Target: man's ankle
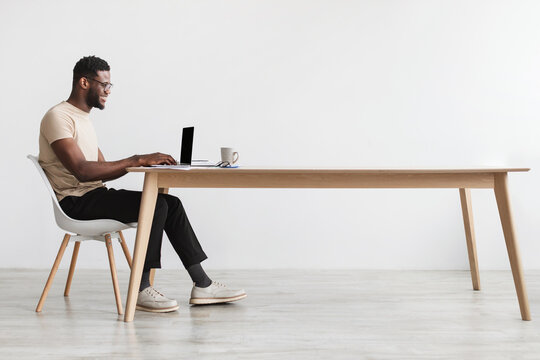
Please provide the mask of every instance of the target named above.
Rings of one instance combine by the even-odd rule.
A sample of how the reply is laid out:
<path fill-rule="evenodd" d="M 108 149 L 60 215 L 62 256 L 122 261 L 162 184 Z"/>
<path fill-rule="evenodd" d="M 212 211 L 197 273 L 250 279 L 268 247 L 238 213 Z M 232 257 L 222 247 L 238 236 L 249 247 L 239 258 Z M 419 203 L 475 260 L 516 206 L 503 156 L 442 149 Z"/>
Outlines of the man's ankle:
<path fill-rule="evenodd" d="M 150 286 L 150 270 L 146 271 L 143 271 L 140 284 L 139 291 L 140 292 L 144 290 Z"/>
<path fill-rule="evenodd" d="M 196 264 L 195 264 L 188 267 L 187 270 L 192 280 L 195 284 L 195 286 L 201 288 L 205 288 L 211 285 L 212 281 L 207 275 L 202 267 L 200 263 Z"/>

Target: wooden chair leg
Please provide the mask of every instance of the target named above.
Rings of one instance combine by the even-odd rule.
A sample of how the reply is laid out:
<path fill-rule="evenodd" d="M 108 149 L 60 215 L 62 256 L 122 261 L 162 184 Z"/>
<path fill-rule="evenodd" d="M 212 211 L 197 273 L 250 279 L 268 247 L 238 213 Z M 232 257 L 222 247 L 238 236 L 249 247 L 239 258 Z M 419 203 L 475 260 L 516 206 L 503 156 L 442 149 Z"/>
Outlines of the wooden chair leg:
<path fill-rule="evenodd" d="M 108 254 L 109 261 L 112 280 L 115 296 L 118 314 L 121 315 L 123 314 L 123 310 L 119 288 L 116 270 L 113 250 L 112 245 L 111 238 L 108 233 L 105 237 L 106 241 L 105 241 Z"/>
<path fill-rule="evenodd" d="M 74 272 L 78 255 L 80 245 L 80 241 L 77 241 L 76 243 L 75 241 L 72 257 L 70 266 L 67 280 L 64 293 L 64 296 L 68 296 L 69 294 L 70 289 Z"/>
<path fill-rule="evenodd" d="M 122 232 L 120 231 L 119 230 L 119 234 L 120 238 L 119 241 L 121 245 L 123 251 L 127 261 L 130 268 L 132 267 L 132 259 L 129 250 Z"/>
<path fill-rule="evenodd" d="M 150 268 L 150 274 L 149 279 L 151 287 L 152 286 L 154 285 L 154 281 L 155 273 L 156 269 L 152 268 L 151 270 Z"/>
<path fill-rule="evenodd" d="M 464 225 L 467 245 L 470 268 L 473 286 L 473 290 L 480 290 L 480 283 L 478 263 L 475 238 L 473 216 L 470 189 L 466 188 L 459 188 Z"/>
<path fill-rule="evenodd" d="M 63 240 L 52 268 L 50 272 L 49 276 L 43 291 L 37 306 L 36 308 L 36 312 L 41 312 L 45 301 L 60 263 L 71 236 L 66 233 Z"/>

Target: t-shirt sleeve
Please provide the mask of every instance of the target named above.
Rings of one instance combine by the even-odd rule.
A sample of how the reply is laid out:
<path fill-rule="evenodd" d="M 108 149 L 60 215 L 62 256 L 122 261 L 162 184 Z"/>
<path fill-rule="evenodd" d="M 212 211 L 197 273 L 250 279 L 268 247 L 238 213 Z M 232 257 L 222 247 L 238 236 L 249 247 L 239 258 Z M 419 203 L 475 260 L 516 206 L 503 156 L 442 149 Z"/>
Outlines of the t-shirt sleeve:
<path fill-rule="evenodd" d="M 61 139 L 68 138 L 74 138 L 75 134 L 75 129 L 73 120 L 68 115 L 61 112 L 55 111 L 49 111 L 44 117 L 41 124 L 41 131 L 48 143 L 51 144 L 56 141 Z"/>

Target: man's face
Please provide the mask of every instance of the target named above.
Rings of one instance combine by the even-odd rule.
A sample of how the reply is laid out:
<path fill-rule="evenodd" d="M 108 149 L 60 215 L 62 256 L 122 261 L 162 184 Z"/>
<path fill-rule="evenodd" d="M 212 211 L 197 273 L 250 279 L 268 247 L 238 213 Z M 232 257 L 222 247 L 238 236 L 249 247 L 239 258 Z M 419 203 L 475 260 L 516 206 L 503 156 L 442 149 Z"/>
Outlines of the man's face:
<path fill-rule="evenodd" d="M 110 82 L 110 71 L 97 71 L 97 76 L 89 76 L 88 78 L 90 87 L 87 93 L 86 102 L 88 106 L 98 108 L 102 111 L 105 107 L 107 97 L 110 93 L 110 89 L 106 90 L 105 89 Z"/>

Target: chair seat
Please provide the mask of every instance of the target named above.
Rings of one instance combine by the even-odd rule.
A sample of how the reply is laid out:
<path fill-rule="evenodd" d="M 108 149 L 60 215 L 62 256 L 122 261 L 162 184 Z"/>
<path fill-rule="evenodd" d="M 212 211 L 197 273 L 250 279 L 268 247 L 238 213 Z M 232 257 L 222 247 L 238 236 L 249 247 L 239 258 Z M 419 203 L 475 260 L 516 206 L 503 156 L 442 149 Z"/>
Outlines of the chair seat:
<path fill-rule="evenodd" d="M 91 236 L 99 236 L 131 228 L 137 228 L 137 222 L 126 224 L 115 220 L 109 219 L 83 220 L 77 220 L 63 216 L 56 216 L 56 210 L 55 213 L 56 221 L 59 227 L 68 232 L 80 235 Z"/>

